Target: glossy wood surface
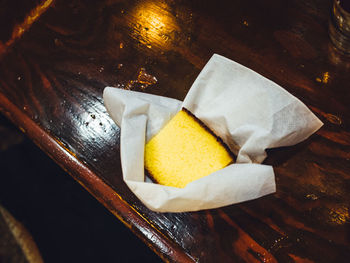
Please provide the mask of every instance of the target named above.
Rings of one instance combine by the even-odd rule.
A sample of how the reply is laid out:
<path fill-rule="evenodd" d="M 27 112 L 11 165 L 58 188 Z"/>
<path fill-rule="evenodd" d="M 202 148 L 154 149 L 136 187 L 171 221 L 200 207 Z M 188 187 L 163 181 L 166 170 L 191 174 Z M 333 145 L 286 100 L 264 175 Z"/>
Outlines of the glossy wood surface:
<path fill-rule="evenodd" d="M 318 0 L 215 1 L 131 0 L 80 1 L 76 0 L 16 1 L 2 0 L 1 4 L 0 51 L 0 109 L 10 119 L 146 243 L 165 261 L 184 262 L 348 262 L 350 258 L 350 105 L 350 60 L 335 51 L 329 41 L 327 28 L 331 2 Z M 189 213 L 155 213 L 144 207 L 122 181 L 119 152 L 119 129 L 109 117 L 103 105 L 102 93 L 105 86 L 113 86 L 176 98 L 183 99 L 198 74 L 213 53 L 221 54 L 246 66 L 274 81 L 299 98 L 325 123 L 324 127 L 306 141 L 296 146 L 269 150 L 266 163 L 273 165 L 276 175 L 277 193 L 256 200 L 218 209 Z"/>

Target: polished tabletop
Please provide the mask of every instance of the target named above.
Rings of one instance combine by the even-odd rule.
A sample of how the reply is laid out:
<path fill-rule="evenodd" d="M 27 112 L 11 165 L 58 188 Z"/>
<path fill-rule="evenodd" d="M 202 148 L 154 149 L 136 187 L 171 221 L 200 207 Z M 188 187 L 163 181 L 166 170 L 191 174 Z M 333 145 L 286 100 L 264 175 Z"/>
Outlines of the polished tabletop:
<path fill-rule="evenodd" d="M 337 52 L 331 44 L 328 35 L 328 22 L 332 1 L 312 0 L 301 1 L 293 0 L 239 1 L 201 0 L 105 0 L 101 1 L 61 0 L 2 0 L 0 6 L 0 110 L 44 151 L 93 195 L 166 262 L 349 262 L 350 253 L 350 59 Z M 182 100 L 200 71 L 215 52 L 248 67 L 275 82 L 300 99 L 324 122 L 324 126 L 307 140 L 295 146 L 269 150 L 266 164 L 273 165 L 276 177 L 277 192 L 259 199 L 217 209 L 186 213 L 158 213 L 149 210 L 132 194 L 122 179 L 119 151 L 120 129 L 110 118 L 103 104 L 102 93 L 105 86 L 112 86 L 175 98 Z"/>

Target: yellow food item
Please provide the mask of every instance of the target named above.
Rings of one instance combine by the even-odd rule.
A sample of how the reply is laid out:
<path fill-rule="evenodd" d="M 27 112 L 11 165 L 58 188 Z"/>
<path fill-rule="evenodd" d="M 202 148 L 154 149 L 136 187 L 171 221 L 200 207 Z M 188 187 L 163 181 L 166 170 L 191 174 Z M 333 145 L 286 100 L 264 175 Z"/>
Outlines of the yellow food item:
<path fill-rule="evenodd" d="M 208 175 L 218 170 L 223 168 L 234 161 L 232 155 L 222 141 L 215 134 L 190 112 L 183 108 L 162 128 L 160 132 L 153 137 L 145 146 L 145 168 L 153 180 L 160 184 L 168 186 L 183 188 L 190 182 Z"/>

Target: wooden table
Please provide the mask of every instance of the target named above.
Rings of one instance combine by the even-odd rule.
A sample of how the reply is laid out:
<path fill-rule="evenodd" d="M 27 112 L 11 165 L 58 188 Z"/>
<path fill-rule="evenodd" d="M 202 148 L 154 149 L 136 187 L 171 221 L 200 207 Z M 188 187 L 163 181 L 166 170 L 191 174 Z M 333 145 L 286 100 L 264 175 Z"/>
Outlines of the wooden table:
<path fill-rule="evenodd" d="M 40 0 L 17 1 L 3 0 L 0 9 L 0 110 L 39 146 L 115 215 L 165 261 L 190 262 L 350 262 L 350 244 L 349 204 L 350 196 L 350 60 L 335 51 L 330 43 L 327 30 L 331 1 L 312 0 L 220 1 L 180 0 L 148 1 L 114 0 L 96 1 Z M 119 152 L 119 129 L 106 112 L 102 99 L 103 88 L 108 85 L 176 98 L 183 99 L 195 78 L 213 53 L 221 54 L 246 66 L 274 81 L 299 98 L 325 123 L 324 127 L 306 141 L 293 147 L 269 150 L 269 156 L 265 163 L 273 165 L 276 175 L 277 193 L 256 200 L 213 210 L 188 213 L 158 213 L 148 210 L 130 191 L 122 180 Z"/>

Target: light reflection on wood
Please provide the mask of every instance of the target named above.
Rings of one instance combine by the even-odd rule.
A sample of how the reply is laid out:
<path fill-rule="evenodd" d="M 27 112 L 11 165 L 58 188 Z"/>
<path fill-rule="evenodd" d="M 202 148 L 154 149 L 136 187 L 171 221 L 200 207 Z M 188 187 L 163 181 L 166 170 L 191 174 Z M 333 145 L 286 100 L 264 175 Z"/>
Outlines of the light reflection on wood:
<path fill-rule="evenodd" d="M 15 26 L 12 32 L 11 38 L 4 44 L 3 45 L 0 41 L 0 55 L 1 55 L 5 52 L 7 48 L 13 44 L 16 40 L 22 36 L 24 32 L 26 32 L 37 19 L 49 8 L 54 1 L 55 0 L 45 0 L 39 5 L 34 8 L 26 17 L 23 22 L 23 23 L 16 25 Z"/>
<path fill-rule="evenodd" d="M 175 18 L 168 9 L 169 9 L 166 3 L 159 4 L 151 2 L 145 1 L 147 2 L 142 2 L 133 9 L 130 15 L 130 26 L 132 29 L 132 37 L 137 40 L 142 44 L 149 48 L 156 46 L 166 50 L 170 49 L 171 45 L 174 40 L 176 32 L 180 30 Z"/>

